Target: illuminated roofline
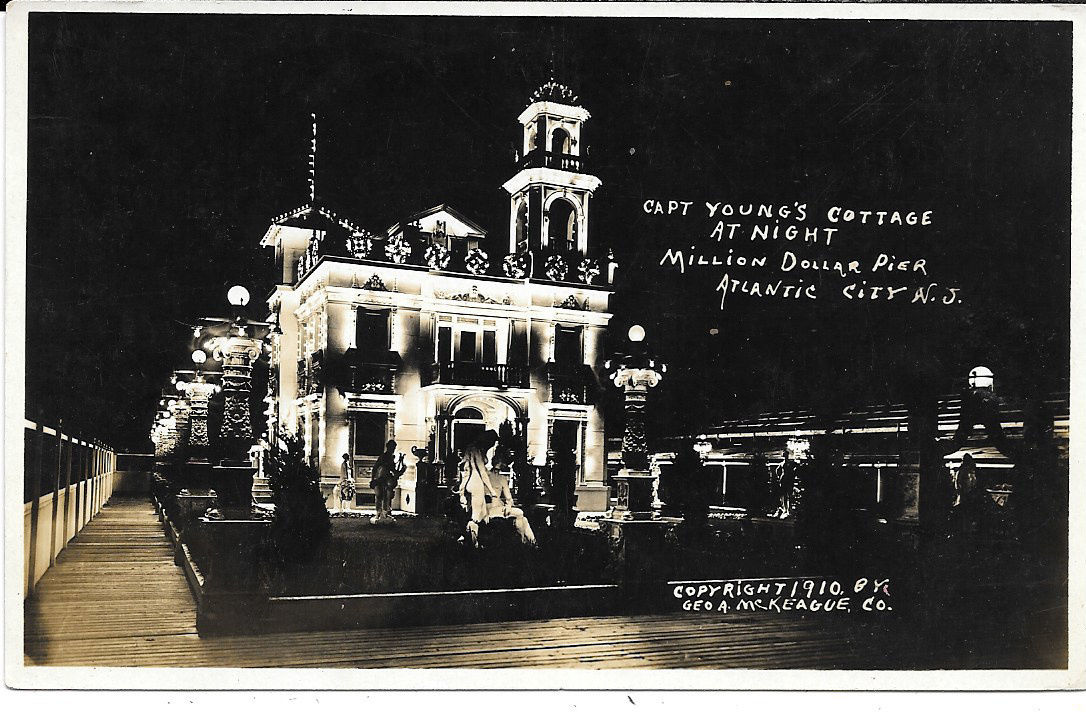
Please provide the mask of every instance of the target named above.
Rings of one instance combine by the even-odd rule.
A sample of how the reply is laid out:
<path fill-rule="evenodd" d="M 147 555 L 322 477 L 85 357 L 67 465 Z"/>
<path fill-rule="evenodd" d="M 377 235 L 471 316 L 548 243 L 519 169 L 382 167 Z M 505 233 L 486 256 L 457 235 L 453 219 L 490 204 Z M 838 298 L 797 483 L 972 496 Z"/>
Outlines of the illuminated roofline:
<path fill-rule="evenodd" d="M 611 285 L 584 284 L 580 282 L 554 281 L 534 278 L 528 279 L 518 279 L 495 275 L 474 275 L 470 273 L 432 270 L 424 265 L 396 264 L 385 261 L 372 260 L 334 255 L 320 255 L 317 261 L 310 270 L 305 273 L 302 278 L 293 285 L 292 289 L 299 290 L 312 278 L 316 275 L 320 267 L 327 262 L 363 266 L 378 269 L 395 271 L 400 270 L 418 273 L 431 274 L 437 277 L 459 279 L 467 281 L 483 281 L 493 283 L 516 285 L 527 285 L 591 291 L 595 293 L 612 295 L 616 293 Z"/>
<path fill-rule="evenodd" d="M 531 103 L 518 117 L 518 121 L 523 125 L 543 113 L 566 118 L 570 118 L 584 122 L 590 118 L 592 114 L 582 107 L 551 101 L 542 100 Z"/>

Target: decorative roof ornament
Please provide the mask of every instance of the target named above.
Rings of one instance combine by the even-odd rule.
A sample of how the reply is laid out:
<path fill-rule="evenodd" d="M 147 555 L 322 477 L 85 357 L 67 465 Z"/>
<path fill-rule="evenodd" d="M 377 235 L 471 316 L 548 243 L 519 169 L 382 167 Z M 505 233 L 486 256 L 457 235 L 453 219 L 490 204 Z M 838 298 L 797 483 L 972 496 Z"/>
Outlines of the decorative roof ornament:
<path fill-rule="evenodd" d="M 352 257 L 360 259 L 367 258 L 373 250 L 374 240 L 374 236 L 367 231 L 363 230 L 353 231 L 346 241 L 348 250 Z"/>
<path fill-rule="evenodd" d="M 316 162 L 317 140 L 317 118 L 315 113 L 311 113 L 312 125 L 312 134 L 310 143 L 309 162 L 309 187 L 310 203 L 316 203 Z"/>
<path fill-rule="evenodd" d="M 363 289 L 374 291 L 390 291 L 378 274 L 374 273 L 363 286 Z"/>
<path fill-rule="evenodd" d="M 511 303 L 511 299 L 507 295 L 500 301 L 483 294 L 479 292 L 478 286 L 473 284 L 471 288 L 470 292 L 458 293 L 435 292 L 434 296 L 439 299 L 443 299 L 453 301 L 461 301 L 474 303 L 497 304 L 507 305 Z"/>
<path fill-rule="evenodd" d="M 580 302 L 574 294 L 571 294 L 563 300 L 555 300 L 554 307 L 559 308 L 573 310 L 589 310 L 589 302 L 588 298 L 585 298 L 584 303 Z"/>
<path fill-rule="evenodd" d="M 490 263 L 487 253 L 480 248 L 474 247 L 469 250 L 465 258 L 465 266 L 472 274 L 477 275 L 484 274 L 489 268 Z"/>
<path fill-rule="evenodd" d="M 533 91 L 530 97 L 530 103 L 542 101 L 548 101 L 571 105 L 577 105 L 579 98 L 569 87 L 555 80 L 553 75 L 549 80 Z"/>

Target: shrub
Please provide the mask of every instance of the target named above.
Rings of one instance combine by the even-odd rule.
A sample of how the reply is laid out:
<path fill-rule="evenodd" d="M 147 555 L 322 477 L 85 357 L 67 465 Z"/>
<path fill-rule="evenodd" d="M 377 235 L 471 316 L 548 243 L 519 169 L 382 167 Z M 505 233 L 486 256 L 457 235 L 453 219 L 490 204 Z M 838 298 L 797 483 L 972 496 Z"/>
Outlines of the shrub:
<path fill-rule="evenodd" d="M 270 531 L 271 555 L 282 564 L 302 563 L 312 559 L 318 550 L 330 537 L 331 523 L 321 490 L 319 472 L 306 461 L 301 440 L 295 436 L 281 435 L 278 447 L 273 447 L 267 459 L 267 473 L 275 507 Z"/>

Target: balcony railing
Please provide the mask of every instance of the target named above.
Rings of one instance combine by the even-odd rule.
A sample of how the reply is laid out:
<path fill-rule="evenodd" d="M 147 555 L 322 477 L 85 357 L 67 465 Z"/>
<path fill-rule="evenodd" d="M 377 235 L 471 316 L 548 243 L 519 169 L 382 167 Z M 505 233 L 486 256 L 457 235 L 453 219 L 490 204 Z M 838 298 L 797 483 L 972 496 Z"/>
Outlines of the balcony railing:
<path fill-rule="evenodd" d="M 397 369 L 394 365 L 386 364 L 365 363 L 349 366 L 348 391 L 353 393 L 364 394 L 393 394 L 395 387 L 395 374 Z"/>
<path fill-rule="evenodd" d="M 551 391 L 550 402 L 585 405 L 590 403 L 592 391 L 579 377 L 556 377 L 551 382 Z"/>
<path fill-rule="evenodd" d="M 506 388 L 529 388 L 528 368 L 523 366 L 500 364 L 489 364 L 474 362 L 444 362 L 431 365 L 428 382 L 441 384 Z"/>
<path fill-rule="evenodd" d="M 547 375 L 550 386 L 550 402 L 584 405 L 592 404 L 596 389 L 590 367 L 582 365 L 566 365 L 550 364 Z"/>
<path fill-rule="evenodd" d="M 573 172 L 583 172 L 583 159 L 579 156 L 569 154 L 549 152 L 538 148 L 527 153 L 520 161 L 519 168 L 549 168 Z"/>

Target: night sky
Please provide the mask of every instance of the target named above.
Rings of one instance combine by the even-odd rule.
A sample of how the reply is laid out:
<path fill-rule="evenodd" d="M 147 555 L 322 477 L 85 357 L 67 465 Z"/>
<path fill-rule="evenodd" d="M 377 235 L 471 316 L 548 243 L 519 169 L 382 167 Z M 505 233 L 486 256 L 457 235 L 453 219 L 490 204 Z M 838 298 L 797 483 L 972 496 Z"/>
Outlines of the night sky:
<path fill-rule="evenodd" d="M 592 204 L 591 244 L 613 246 L 621 265 L 612 348 L 633 322 L 645 324 L 651 344 L 672 366 L 655 395 L 664 430 L 698 429 L 714 419 L 760 410 L 807 406 L 828 410 L 901 400 L 918 383 L 951 393 L 974 364 L 990 365 L 1007 397 L 1067 388 L 1069 365 L 1071 24 L 1067 23 L 841 21 L 407 18 L 31 14 L 27 306 L 27 416 L 56 420 L 123 448 L 150 449 L 146 436 L 159 392 L 171 369 L 187 366 L 189 326 L 201 315 L 223 313 L 226 287 L 246 283 L 258 301 L 273 285 L 272 254 L 257 245 L 272 217 L 307 201 L 306 160 L 310 111 L 319 114 L 318 190 L 329 207 L 376 232 L 418 210 L 446 201 L 491 230 L 493 256 L 505 247 L 508 198 L 499 186 L 513 174 L 512 154 L 521 139 L 515 118 L 552 69 L 594 115 L 585 131 L 591 171 L 604 181 Z M 932 210 L 934 224 L 922 228 L 843 226 L 831 246 L 809 251 L 820 258 L 870 261 L 879 251 L 927 261 L 931 280 L 961 286 L 962 303 L 948 306 L 843 301 L 838 278 L 803 274 L 822 289 L 814 302 L 730 295 L 723 310 L 714 288 L 727 269 L 702 267 L 685 275 L 657 266 L 667 247 L 766 255 L 773 265 L 790 244 L 711 243 L 703 202 L 807 204 L 810 225 L 826 225 L 825 210 L 835 205 L 872 210 Z M 693 200 L 698 217 L 654 217 L 641 210 L 645 199 Z M 733 278 L 769 278 L 733 269 Z"/>

